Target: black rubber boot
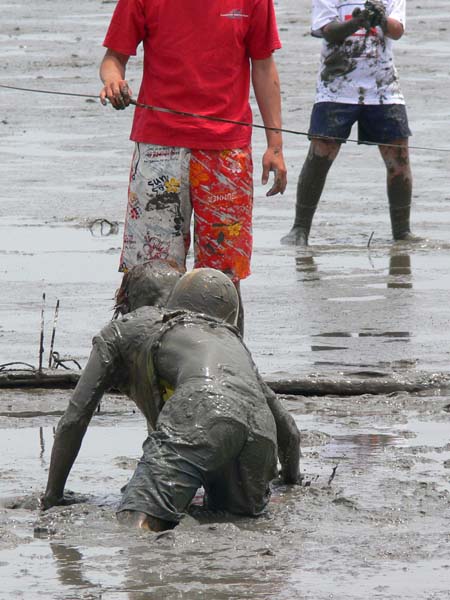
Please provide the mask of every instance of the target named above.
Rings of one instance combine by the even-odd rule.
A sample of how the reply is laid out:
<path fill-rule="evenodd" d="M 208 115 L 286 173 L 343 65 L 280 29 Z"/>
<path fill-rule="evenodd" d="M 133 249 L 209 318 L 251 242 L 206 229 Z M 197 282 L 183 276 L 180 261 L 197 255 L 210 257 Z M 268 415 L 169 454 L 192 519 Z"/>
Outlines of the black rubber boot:
<path fill-rule="evenodd" d="M 410 224 L 411 200 L 412 187 L 410 179 L 401 175 L 398 175 L 392 179 L 388 185 L 388 193 L 392 233 L 394 240 L 412 240 L 416 238 L 411 234 Z"/>
<path fill-rule="evenodd" d="M 310 151 L 304 164 L 298 181 L 297 190 L 297 196 L 295 220 L 291 231 L 280 240 L 281 244 L 288 245 L 307 246 L 313 218 L 319 202 L 325 183 L 327 174 L 333 162 L 328 158 L 315 155 L 312 151 Z"/>

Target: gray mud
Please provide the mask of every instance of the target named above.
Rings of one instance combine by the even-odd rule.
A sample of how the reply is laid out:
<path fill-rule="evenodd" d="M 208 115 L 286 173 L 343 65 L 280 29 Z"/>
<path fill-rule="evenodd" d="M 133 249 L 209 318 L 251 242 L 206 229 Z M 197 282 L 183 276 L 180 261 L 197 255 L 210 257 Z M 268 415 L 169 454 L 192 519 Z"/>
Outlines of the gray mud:
<path fill-rule="evenodd" d="M 45 485 L 54 429 L 70 392 L 10 391 L 0 393 L 0 598 L 203 598 L 408 599 L 440 600 L 450 598 L 450 553 L 449 549 L 450 399 L 444 392 L 350 397 L 286 398 L 302 432 L 304 488 L 275 488 L 267 519 L 188 519 L 177 529 L 161 537 L 119 530 L 113 513 L 121 490 L 132 472 L 145 435 L 145 423 L 122 396 L 108 397 L 95 417 L 67 486 L 86 501 L 40 515 L 35 502 Z M 301 377 L 312 374 L 330 377 L 364 371 L 415 379 L 449 371 L 448 313 L 450 249 L 449 152 L 411 150 L 414 181 L 412 228 L 424 240 L 419 244 L 392 243 L 383 163 L 376 149 L 346 144 L 333 166 L 312 227 L 309 249 L 298 250 L 278 244 L 293 222 L 296 179 L 307 153 L 308 143 L 303 136 L 285 136 L 289 181 L 284 197 L 267 198 L 259 183 L 264 134 L 255 130 L 255 202 L 253 275 L 241 285 L 246 309 L 246 340 L 263 375 L 272 379 Z M 132 146 L 128 139 L 132 112 L 100 107 L 98 101 L 0 90 L 0 246 L 2 297 L 0 304 L 0 364 L 18 360 L 37 366 L 42 292 L 46 293 L 44 367 L 47 360 L 56 298 L 61 302 L 54 349 L 85 365 L 92 337 L 112 315 L 114 292 L 119 283 L 118 264 Z M 43 0 L 37 4 L 8 0 L 2 3 L 0 83 L 97 95 L 101 41 L 115 3 L 101 0 Z M 396 61 L 414 135 L 411 145 L 449 148 L 448 81 L 450 14 L 446 0 L 408 4 L 408 35 L 396 45 Z M 319 42 L 309 36 L 309 0 L 282 0 L 276 6 L 284 48 L 277 54 L 284 99 L 284 124 L 288 129 L 307 130 L 319 58 Z M 131 87 L 137 93 L 141 55 L 128 70 Z"/>
<path fill-rule="evenodd" d="M 305 478 L 303 487 L 274 487 L 268 514 L 258 520 L 205 515 L 197 508 L 180 526 L 162 536 L 132 532 L 120 528 L 113 513 L 120 497 L 120 489 L 132 474 L 146 430 L 142 417 L 132 412 L 132 404 L 118 396 L 108 397 L 102 404 L 102 412 L 95 415 L 67 486 L 85 501 L 39 513 L 35 502 L 45 483 L 56 417 L 52 415 L 22 418 L 16 416 L 31 392 L 9 392 L 6 399 L 11 415 L 1 420 L 0 457 L 0 569 L 3 597 L 128 598 L 324 598 L 448 598 L 450 570 L 449 530 L 450 402 L 449 397 L 401 394 L 378 396 L 304 398 L 288 396 L 284 399 L 302 431 L 302 472 Z M 41 412 L 47 402 L 49 411 L 61 401 L 60 394 L 46 392 L 38 399 Z"/>

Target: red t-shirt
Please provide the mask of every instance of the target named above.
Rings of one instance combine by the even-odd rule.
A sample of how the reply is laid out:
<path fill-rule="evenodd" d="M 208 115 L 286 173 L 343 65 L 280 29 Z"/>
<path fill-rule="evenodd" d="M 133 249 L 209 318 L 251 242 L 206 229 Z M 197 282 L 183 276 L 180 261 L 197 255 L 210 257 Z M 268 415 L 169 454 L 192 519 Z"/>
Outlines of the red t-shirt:
<path fill-rule="evenodd" d="M 250 77 L 250 59 L 266 59 L 280 46 L 272 0 L 118 0 L 103 46 L 125 55 L 135 55 L 139 43 L 143 41 L 144 53 L 143 77 L 138 98 L 139 102 L 159 107 L 251 123 L 252 116 L 249 101 Z M 205 149 L 222 149 L 243 147 L 250 143 L 252 128 L 136 108 L 131 135 L 133 141 L 170 146 Z"/>

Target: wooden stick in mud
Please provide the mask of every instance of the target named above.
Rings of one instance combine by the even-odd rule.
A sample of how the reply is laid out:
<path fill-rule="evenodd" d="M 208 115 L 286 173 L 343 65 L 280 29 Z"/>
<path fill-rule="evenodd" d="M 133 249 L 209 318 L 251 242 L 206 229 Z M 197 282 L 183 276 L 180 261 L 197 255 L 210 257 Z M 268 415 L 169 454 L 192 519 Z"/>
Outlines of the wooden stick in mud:
<path fill-rule="evenodd" d="M 418 375 L 410 379 L 400 378 L 393 374 L 380 376 L 339 376 L 335 377 L 325 376 L 314 376 L 295 379 L 277 380 L 265 379 L 268 386 L 277 394 L 296 396 L 358 396 L 366 394 L 377 395 L 402 392 L 411 393 L 429 389 L 450 389 L 450 376 L 446 373 L 436 373 L 430 376 Z M 15 370 L 0 372 L 0 388 L 34 388 L 61 389 L 74 388 L 80 378 L 82 371 L 67 370 L 63 372 L 52 370 L 45 369 L 41 371 Z M 118 390 L 109 390 L 113 392 Z"/>
<path fill-rule="evenodd" d="M 59 303 L 60 303 L 59 299 L 57 299 L 54 316 L 53 326 L 51 340 L 49 356 L 49 360 L 48 367 L 51 368 L 52 362 L 52 358 L 56 330 L 56 326 L 58 318 L 59 312 Z"/>
<path fill-rule="evenodd" d="M 44 348 L 44 323 L 45 301 L 45 297 L 46 299 L 45 292 L 44 292 L 42 296 L 41 320 L 40 338 L 39 353 L 39 361 L 38 372 L 41 373 L 42 371 L 42 367 Z"/>

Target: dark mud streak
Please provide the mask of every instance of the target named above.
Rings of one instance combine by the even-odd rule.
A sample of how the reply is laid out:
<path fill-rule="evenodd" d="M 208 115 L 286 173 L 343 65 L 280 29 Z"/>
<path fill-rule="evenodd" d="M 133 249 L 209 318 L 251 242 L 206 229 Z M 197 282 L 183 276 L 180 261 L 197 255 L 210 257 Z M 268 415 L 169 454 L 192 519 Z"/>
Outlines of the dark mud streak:
<path fill-rule="evenodd" d="M 321 78 L 325 83 L 329 83 L 338 77 L 342 77 L 355 70 L 357 63 L 354 58 L 346 54 L 343 48 L 338 45 L 327 57 L 324 62 L 324 68 L 321 73 Z"/>

